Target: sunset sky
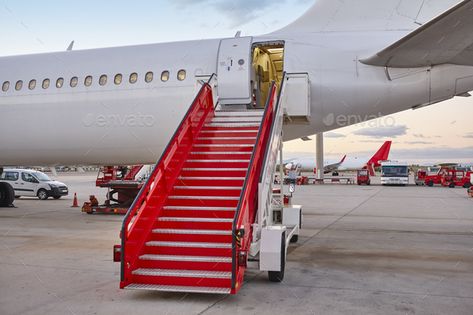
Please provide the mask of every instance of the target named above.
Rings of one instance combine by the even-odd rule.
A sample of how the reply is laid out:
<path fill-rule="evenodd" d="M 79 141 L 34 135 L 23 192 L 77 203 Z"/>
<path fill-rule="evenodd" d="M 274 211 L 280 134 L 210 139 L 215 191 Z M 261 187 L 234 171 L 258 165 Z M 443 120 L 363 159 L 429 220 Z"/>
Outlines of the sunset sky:
<path fill-rule="evenodd" d="M 258 35 L 268 33 L 286 25 L 304 13 L 314 2 L 309 0 L 251 1 L 204 0 L 116 1 L 61 1 L 5 0 L 0 2 L 0 26 L 2 30 L 0 56 L 65 50 L 71 40 L 76 40 L 75 49 L 82 49 L 207 38 L 231 37 L 240 29 L 243 35 Z M 473 98 L 459 98 L 415 111 L 406 111 L 389 117 L 396 124 L 387 128 L 382 127 L 382 121 L 375 123 L 366 123 L 337 130 L 326 135 L 326 154 L 328 159 L 336 159 L 342 154 L 355 155 L 372 153 L 386 140 L 393 140 L 392 157 L 413 162 L 433 162 L 456 161 L 467 163 L 473 162 Z M 284 145 L 289 156 L 313 155 L 315 151 L 315 141 L 294 141 Z"/>

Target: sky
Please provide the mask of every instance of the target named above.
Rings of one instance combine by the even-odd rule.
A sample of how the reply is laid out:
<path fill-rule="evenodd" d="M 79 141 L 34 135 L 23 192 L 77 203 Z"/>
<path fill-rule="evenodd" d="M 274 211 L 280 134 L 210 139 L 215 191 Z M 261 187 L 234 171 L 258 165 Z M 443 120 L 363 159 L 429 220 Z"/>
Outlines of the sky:
<path fill-rule="evenodd" d="M 198 39 L 230 37 L 240 30 L 243 35 L 259 35 L 274 31 L 288 24 L 304 13 L 313 4 L 312 0 L 232 0 L 191 0 L 93 1 L 89 0 L 69 1 L 0 0 L 0 56 L 37 53 L 65 50 L 71 41 L 75 41 L 74 49 L 83 49 Z M 327 160 L 336 160 L 346 153 L 350 156 L 370 155 L 386 140 L 393 140 L 392 158 L 413 163 L 459 162 L 473 163 L 473 97 L 467 98 L 458 98 L 414 111 L 408 111 L 327 133 L 325 140 L 325 151 Z M 300 140 L 285 143 L 285 151 L 288 156 L 315 156 L 315 136 L 312 141 L 304 142 Z"/>

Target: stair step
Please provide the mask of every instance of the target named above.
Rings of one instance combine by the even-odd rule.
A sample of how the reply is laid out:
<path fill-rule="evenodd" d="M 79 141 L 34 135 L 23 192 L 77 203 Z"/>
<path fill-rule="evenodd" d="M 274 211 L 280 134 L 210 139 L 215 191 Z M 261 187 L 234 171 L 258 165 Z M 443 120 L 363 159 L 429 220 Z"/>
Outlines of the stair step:
<path fill-rule="evenodd" d="M 152 233 L 159 234 L 179 234 L 198 235 L 232 235 L 232 231 L 220 230 L 198 230 L 178 229 L 156 229 L 152 231 L 154 232 Z"/>
<path fill-rule="evenodd" d="M 238 187 L 238 186 L 233 187 L 227 186 L 229 187 L 221 186 L 177 186 L 173 188 L 177 190 L 242 190 L 242 187 Z"/>
<path fill-rule="evenodd" d="M 224 130 L 203 130 L 199 133 L 204 134 L 212 133 L 215 134 L 223 134 L 221 133 L 230 134 L 246 134 L 250 133 L 252 134 L 256 134 L 257 130 L 251 129 L 253 130 L 248 130 L 236 129 L 232 130 L 226 129 Z"/>
<path fill-rule="evenodd" d="M 190 163 L 213 163 L 217 164 L 226 163 L 249 163 L 250 161 L 249 159 L 245 160 L 207 160 L 201 159 L 203 160 L 188 160 L 185 162 Z"/>
<path fill-rule="evenodd" d="M 169 199 L 176 200 L 215 200 L 234 201 L 236 200 L 237 201 L 241 199 L 238 197 L 232 197 L 212 196 L 170 196 Z"/>
<path fill-rule="evenodd" d="M 195 143 L 194 148 L 226 148 L 230 147 L 233 148 L 252 148 L 255 146 L 252 144 L 196 144 Z"/>
<path fill-rule="evenodd" d="M 140 257 L 141 260 L 162 261 L 168 261 L 191 262 L 197 262 L 218 263 L 231 263 L 233 258 L 229 257 L 201 256 L 192 256 L 170 255 L 144 255 Z"/>
<path fill-rule="evenodd" d="M 262 117 L 264 113 L 264 111 L 260 110 L 238 111 L 234 111 L 218 110 L 219 111 L 215 111 L 215 116 L 218 117 L 246 117 L 251 116 Z"/>
<path fill-rule="evenodd" d="M 205 287 L 178 286 L 166 285 L 140 284 L 130 284 L 124 289 L 137 290 L 145 290 L 163 292 L 172 292 L 193 293 L 214 294 L 231 294 L 231 288 Z"/>
<path fill-rule="evenodd" d="M 246 117 L 236 116 L 220 116 L 222 117 L 217 117 L 213 118 L 211 122 L 214 123 L 251 123 L 260 124 L 262 120 L 262 117 L 250 116 Z"/>
<path fill-rule="evenodd" d="M 168 247 L 201 248 L 212 248 L 231 249 L 233 244 L 229 243 L 223 243 L 191 242 L 167 242 L 155 241 L 151 241 L 146 243 L 147 246 L 154 247 Z"/>
<path fill-rule="evenodd" d="M 182 176 L 177 179 L 182 180 L 213 180 L 217 181 L 234 180 L 245 180 L 245 177 L 186 177 Z"/>
<path fill-rule="evenodd" d="M 166 277 L 174 277 L 197 278 L 201 278 L 222 279 L 231 279 L 231 272 L 211 271 L 205 271 L 183 270 L 161 269 L 147 269 L 141 268 L 143 269 L 138 269 L 132 272 L 135 275 L 147 276 Z"/>
<path fill-rule="evenodd" d="M 241 122 L 231 123 L 230 122 L 224 123 L 211 123 L 213 122 L 205 124 L 205 127 L 221 127 L 226 128 L 245 127 L 260 127 L 261 124 L 259 123 L 254 123 L 250 122 L 246 123 Z"/>
<path fill-rule="evenodd" d="M 166 210 L 174 210 L 193 211 L 236 211 L 236 207 L 203 207 L 185 206 L 164 206 L 163 209 Z"/>
<path fill-rule="evenodd" d="M 189 154 L 194 155 L 252 155 L 252 152 L 214 152 L 207 151 L 205 152 L 194 151 Z"/>
<path fill-rule="evenodd" d="M 234 219 L 220 218 L 204 218 L 184 217 L 161 217 L 157 219 L 159 220 L 157 221 L 168 222 L 185 222 L 204 223 L 232 223 Z"/>
<path fill-rule="evenodd" d="M 200 137 L 196 140 L 203 141 L 224 141 L 229 140 L 227 141 L 244 140 L 242 141 L 249 140 L 256 140 L 256 137 Z"/>
<path fill-rule="evenodd" d="M 249 169 L 245 168 L 184 168 L 181 170 L 186 171 L 207 171 L 211 172 L 216 171 L 246 171 Z"/>

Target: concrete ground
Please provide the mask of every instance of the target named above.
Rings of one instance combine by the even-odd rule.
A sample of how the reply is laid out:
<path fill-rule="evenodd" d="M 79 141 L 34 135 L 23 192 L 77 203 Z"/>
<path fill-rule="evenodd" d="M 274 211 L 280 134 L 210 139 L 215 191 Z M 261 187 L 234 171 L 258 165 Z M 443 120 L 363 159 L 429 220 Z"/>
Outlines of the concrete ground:
<path fill-rule="evenodd" d="M 299 243 L 290 247 L 285 280 L 282 284 L 268 283 L 266 274 L 254 271 L 248 272 L 245 285 L 237 296 L 197 295 L 126 291 L 119 290 L 119 265 L 112 262 L 112 246 L 117 243 L 122 217 L 83 214 L 77 209 L 70 208 L 72 197 L 44 202 L 33 199 L 19 199 L 15 209 L 0 209 L 0 314 L 233 314 L 473 314 L 473 198 L 468 198 L 464 189 L 449 189 L 441 188 L 326 185 L 299 187 L 294 202 L 304 205 L 304 230 Z M 94 173 L 57 178 L 69 184 L 71 192 L 78 192 L 82 204 L 92 192 L 101 197 L 105 194 L 94 187 Z"/>

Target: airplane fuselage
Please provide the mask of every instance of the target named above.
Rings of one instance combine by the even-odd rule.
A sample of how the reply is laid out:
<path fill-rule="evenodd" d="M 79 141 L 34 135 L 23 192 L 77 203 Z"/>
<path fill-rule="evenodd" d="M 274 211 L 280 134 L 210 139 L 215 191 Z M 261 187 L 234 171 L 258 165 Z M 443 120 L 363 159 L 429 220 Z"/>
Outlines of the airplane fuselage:
<path fill-rule="evenodd" d="M 220 39 L 65 52 L 0 58 L 0 85 L 8 81 L 10 85 L 7 91 L 0 90 L 0 165 L 23 165 L 92 164 L 107 165 L 153 163 L 157 160 L 200 87 L 199 80 L 219 72 Z M 365 65 L 359 61 L 406 35 L 409 31 L 333 32 L 328 33 L 274 34 L 252 38 L 250 51 L 255 43 L 275 42 L 284 43 L 284 72 L 289 73 L 309 73 L 311 117 L 307 124 L 287 124 L 284 129 L 285 141 L 343 127 L 409 109 L 436 103 L 472 90 L 473 86 L 462 83 L 461 78 L 473 76 L 473 67 L 447 65 L 410 69 L 392 69 Z M 44 79 L 49 79 L 49 87 L 43 89 Z M 92 84 L 87 87 L 85 82 L 90 75 Z M 71 82 L 76 77 L 78 86 L 71 87 Z M 114 82 L 118 75 L 122 75 L 120 83 Z M 34 88 L 30 85 L 32 80 L 36 80 Z M 23 85 L 18 87 L 20 79 Z"/>

